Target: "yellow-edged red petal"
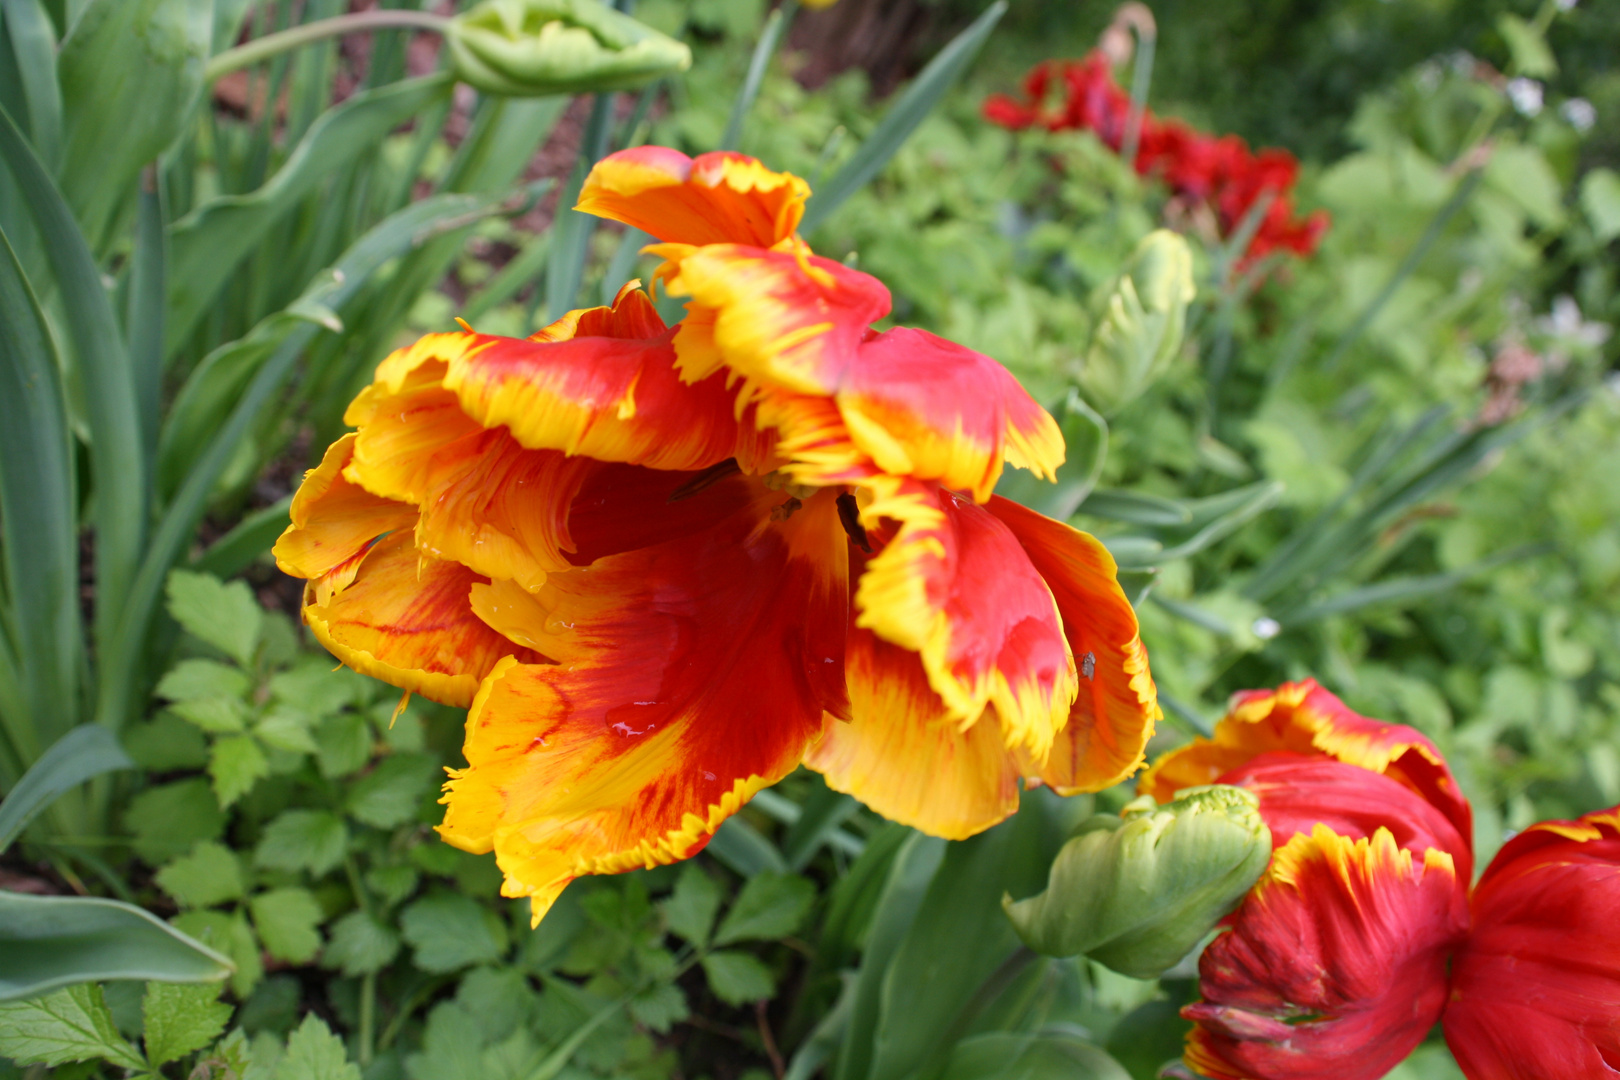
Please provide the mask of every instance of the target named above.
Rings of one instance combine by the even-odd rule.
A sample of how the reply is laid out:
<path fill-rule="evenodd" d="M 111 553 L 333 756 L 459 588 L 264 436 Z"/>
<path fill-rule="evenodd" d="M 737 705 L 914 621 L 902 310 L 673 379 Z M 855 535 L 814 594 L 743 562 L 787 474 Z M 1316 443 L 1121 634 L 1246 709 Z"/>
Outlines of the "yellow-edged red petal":
<path fill-rule="evenodd" d="M 1443 1018 L 1447 1042 L 1469 1080 L 1606 1080 L 1620 1074 L 1620 807 L 1568 821 L 1543 822 L 1526 829 L 1504 845 L 1483 875 L 1473 895 L 1474 929 L 1453 962 L 1451 1001 Z"/>
<path fill-rule="evenodd" d="M 1319 825 L 1309 834 L 1299 833 L 1274 854 L 1270 867 L 1229 921 L 1231 927 L 1207 947 L 1199 961 L 1201 1001 L 1182 1010 L 1196 1025 L 1187 1040 L 1186 1063 L 1212 1080 L 1377 1080 L 1408 1055 L 1438 1019 L 1447 999 L 1447 954 L 1467 930 L 1466 883 L 1458 879 L 1450 856 L 1433 848 L 1419 858 L 1399 847 L 1386 829 L 1353 841 Z"/>
<path fill-rule="evenodd" d="M 312 587 L 306 588 L 304 616 L 314 635 L 336 657 L 351 668 L 442 703 L 464 708 L 471 703 L 481 681 L 503 657 L 512 656 L 529 663 L 542 657 L 494 632 L 472 612 L 469 596 L 472 586 L 485 580 L 459 564 L 426 558 L 415 550 L 409 532 L 397 532 L 378 542 L 363 561 L 353 583 L 324 603 L 316 603 Z"/>
<path fill-rule="evenodd" d="M 1199 739 L 1158 759 L 1139 782 L 1139 790 L 1165 802 L 1183 787 L 1214 783 L 1224 773 L 1267 751 L 1278 750 L 1322 754 L 1392 777 L 1412 788 L 1442 810 L 1466 841 L 1472 838 L 1472 812 L 1459 784 L 1433 742 L 1414 729 L 1361 716 L 1311 679 L 1267 689 L 1235 694 L 1228 714 L 1218 723 L 1212 739 Z"/>
<path fill-rule="evenodd" d="M 931 687 L 918 655 L 879 639 L 869 631 L 852 628 L 845 653 L 851 712 L 848 721 L 827 716 L 821 740 L 807 753 L 804 764 L 823 773 L 829 786 L 852 795 L 883 816 L 939 837 L 964 840 L 1013 814 L 1019 806 L 1019 774 L 996 716 L 988 714 L 964 731 Z"/>
<path fill-rule="evenodd" d="M 985 507 L 1009 529 L 1055 598 L 1065 634 L 1079 674 L 1078 691 L 1064 726 L 1045 760 L 1026 759 L 1026 773 L 1045 782 L 1064 795 L 1101 790 L 1127 778 L 1143 764 L 1145 747 L 1161 714 L 1145 648 L 1140 638 L 1136 616 L 1117 580 L 1117 563 L 1097 539 L 1000 497 L 993 497 Z"/>
<path fill-rule="evenodd" d="M 345 479 L 342 474 L 351 459 L 355 435 L 348 434 L 331 444 L 318 467 L 308 471 L 290 506 L 291 523 L 273 547 L 273 555 L 284 574 L 311 580 L 319 602 L 324 603 L 353 580 L 364 557 L 378 539 L 396 531 L 413 527 L 418 517 L 414 506 L 376 496 Z"/>
<path fill-rule="evenodd" d="M 858 510 L 869 544 L 882 546 L 866 566 L 856 591 L 857 625 L 920 656 L 930 684 L 962 726 L 975 723 L 988 705 L 995 705 L 1010 746 L 1024 746 L 1036 759 L 1044 761 L 1078 694 L 1077 673 L 1052 593 L 1009 528 L 985 508 L 932 483 L 878 476 L 862 490 L 872 497 Z"/>
<path fill-rule="evenodd" d="M 767 169 L 756 159 L 732 152 L 710 152 L 694 158 L 666 147 L 644 146 L 616 152 L 597 163 L 585 180 L 575 209 L 628 224 L 664 241 L 698 245 L 730 242 L 767 248 L 794 235 L 811 190 L 800 177 Z"/>
<path fill-rule="evenodd" d="M 798 503 L 754 480 L 734 476 L 716 484 L 746 484 L 751 498 L 743 509 L 715 519 L 708 530 L 599 560 L 587 567 L 551 576 L 542 590 L 525 598 L 528 639 L 560 664 L 505 663 L 489 674 L 468 717 L 465 768 L 447 786 L 444 838 L 469 852 L 494 851 L 506 876 L 505 895 L 530 896 L 537 919 L 573 877 L 674 861 L 699 851 L 721 822 L 757 791 L 794 769 L 820 728 L 823 709 L 847 712 L 842 671 L 847 606 L 846 543 L 831 491 Z"/>

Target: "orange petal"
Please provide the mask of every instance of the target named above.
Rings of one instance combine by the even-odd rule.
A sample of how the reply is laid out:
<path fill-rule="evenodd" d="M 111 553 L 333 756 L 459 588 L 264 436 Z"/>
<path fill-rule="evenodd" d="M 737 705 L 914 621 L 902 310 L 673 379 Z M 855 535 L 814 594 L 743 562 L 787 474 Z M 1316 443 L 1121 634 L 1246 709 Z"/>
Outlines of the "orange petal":
<path fill-rule="evenodd" d="M 698 248 L 670 245 L 648 249 L 668 260 L 659 272 L 673 295 L 691 295 L 692 330 L 682 329 L 675 340 L 681 371 L 688 381 L 706 377 L 719 361 L 738 374 L 805 393 L 828 395 L 837 390 L 871 324 L 890 312 L 890 293 L 876 278 L 812 254 L 801 245 L 785 252 L 732 244 L 715 244 Z"/>
<path fill-rule="evenodd" d="M 693 244 L 739 243 L 767 248 L 794 235 L 810 192 L 807 184 L 795 175 L 770 171 L 755 159 L 732 152 L 710 152 L 693 159 L 673 149 L 645 145 L 611 154 L 596 164 L 585 180 L 576 210 L 620 221 L 665 241 Z"/>
<path fill-rule="evenodd" d="M 470 344 L 450 361 L 443 385 L 457 394 L 464 412 L 484 427 L 506 426 L 522 446 L 664 469 L 701 469 L 734 455 L 739 440 L 733 397 L 721 375 L 688 386 L 677 374 L 671 338 L 645 294 L 627 287 L 612 307 L 574 312 L 530 341 L 470 334 Z M 561 335 L 571 328 L 574 336 L 564 339 Z"/>
<path fill-rule="evenodd" d="M 1438 1019 L 1447 997 L 1447 953 L 1467 931 L 1466 883 L 1457 878 L 1450 856 L 1431 848 L 1422 858 L 1400 849 L 1386 829 L 1369 838 L 1350 840 L 1319 824 L 1310 834 L 1299 833 L 1274 854 L 1271 866 L 1199 960 L 1202 1001 L 1182 1010 L 1196 1025 L 1188 1038 L 1186 1063 L 1212 1080 L 1377 1080 L 1406 1057 Z"/>
<path fill-rule="evenodd" d="M 1012 532 L 986 509 L 936 485 L 881 476 L 866 486 L 876 497 L 859 511 L 870 541 L 883 546 L 859 577 L 857 625 L 920 655 L 930 683 L 950 713 L 963 727 L 976 721 L 988 705 L 995 705 L 1010 745 L 1025 746 L 1038 759 L 1045 759 L 1078 694 L 1077 675 L 1053 596 Z"/>
<path fill-rule="evenodd" d="M 274 545 L 273 554 L 281 570 L 291 576 L 316 581 L 317 597 L 322 604 L 352 581 L 364 556 L 379 538 L 414 525 L 418 514 L 410 505 L 380 498 L 345 480 L 341 473 L 351 460 L 355 436 L 349 433 L 330 445 L 318 467 L 308 471 L 290 506 L 291 524 Z"/>
<path fill-rule="evenodd" d="M 989 498 L 1007 460 L 1051 480 L 1064 457 L 1064 440 L 1055 422 L 999 362 L 922 330 L 899 328 L 876 335 L 863 343 L 837 389 L 837 404 L 856 444 L 886 473 L 938 480 L 946 488 L 971 491 L 980 503 Z"/>
<path fill-rule="evenodd" d="M 1135 613 L 1117 581 L 1117 566 L 1105 547 L 1095 538 L 1000 497 L 993 497 L 986 507 L 1014 534 L 1030 562 L 1054 594 L 1070 649 L 1080 671 L 1079 692 L 1047 760 L 1026 762 L 1027 771 L 1064 795 L 1105 789 L 1129 777 L 1144 761 L 1144 750 L 1161 715 L 1144 645 L 1140 638 Z"/>
<path fill-rule="evenodd" d="M 1223 774 L 1270 750 L 1322 754 L 1393 777 L 1426 798 L 1443 812 L 1466 841 L 1473 836 L 1471 810 L 1453 774 L 1434 744 L 1415 729 L 1359 716 L 1311 679 L 1268 690 L 1248 691 L 1235 695 L 1228 714 L 1218 723 L 1212 739 L 1201 739 L 1161 757 L 1142 777 L 1138 790 L 1166 802 L 1180 788 L 1213 783 Z"/>
<path fill-rule="evenodd" d="M 468 600 L 471 587 L 485 580 L 459 564 L 423 558 L 414 548 L 409 533 L 396 533 L 374 545 L 351 585 L 326 603 L 313 603 L 312 589 L 306 591 L 304 617 L 317 639 L 348 667 L 442 703 L 464 708 L 471 703 L 479 683 L 503 657 L 514 656 L 528 663 L 542 658 L 494 632 L 475 616 Z"/>
<path fill-rule="evenodd" d="M 752 502 L 700 532 L 554 576 L 534 596 L 533 638 L 569 660 L 553 665 L 502 664 L 485 681 L 469 715 L 465 753 L 469 765 L 447 785 L 444 838 L 471 852 L 494 851 L 506 876 L 505 895 L 530 897 L 537 920 L 569 881 L 580 874 L 610 873 L 682 859 L 701 849 L 721 822 L 760 789 L 794 769 L 819 729 L 823 708 L 845 711 L 842 664 L 847 613 L 846 545 L 831 491 L 814 496 L 788 515 L 783 495 L 751 480 Z"/>
<path fill-rule="evenodd" d="M 851 712 L 847 721 L 827 716 L 821 739 L 808 753 L 804 764 L 823 773 L 830 787 L 855 796 L 875 811 L 892 820 L 947 839 L 963 839 L 978 833 L 1016 813 L 1019 803 L 1019 771 L 1007 749 L 997 716 L 987 715 L 964 731 L 931 687 L 918 655 L 881 640 L 867 630 L 851 629 L 845 656 Z"/>
<path fill-rule="evenodd" d="M 1516 1080 L 1533 1077 L 1586 1080 L 1614 1077 L 1620 1070 L 1620 858 L 1620 812 L 1619 808 L 1587 815 L 1578 821 L 1543 822 L 1523 831 L 1504 845 L 1483 875 L 1473 895 L 1474 929 L 1453 963 L 1452 1000 L 1444 1016 L 1445 1036 L 1459 1064 L 1472 1080 Z"/>

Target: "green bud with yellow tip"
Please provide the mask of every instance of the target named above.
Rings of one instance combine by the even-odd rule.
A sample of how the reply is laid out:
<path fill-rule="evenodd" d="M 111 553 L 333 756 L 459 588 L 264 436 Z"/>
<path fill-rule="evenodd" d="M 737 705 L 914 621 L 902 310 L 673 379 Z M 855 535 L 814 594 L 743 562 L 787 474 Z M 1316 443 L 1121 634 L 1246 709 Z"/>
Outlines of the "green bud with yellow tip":
<path fill-rule="evenodd" d="M 485 93 L 506 96 L 542 96 L 631 89 L 661 77 L 685 70 L 692 63 L 689 47 L 595 0 L 486 0 L 451 20 L 445 32 L 456 77 Z"/>
<path fill-rule="evenodd" d="M 1178 963 L 1255 884 L 1269 862 L 1272 841 L 1253 794 L 1232 786 L 1213 786 L 1186 790 L 1162 807 L 1146 796 L 1128 805 L 1120 816 L 1096 815 L 1082 825 L 1054 859 L 1046 892 L 1019 902 L 1005 896 L 1003 905 L 1021 938 L 1035 952 L 1062 958 L 1082 954 L 1124 975 L 1151 979 Z"/>

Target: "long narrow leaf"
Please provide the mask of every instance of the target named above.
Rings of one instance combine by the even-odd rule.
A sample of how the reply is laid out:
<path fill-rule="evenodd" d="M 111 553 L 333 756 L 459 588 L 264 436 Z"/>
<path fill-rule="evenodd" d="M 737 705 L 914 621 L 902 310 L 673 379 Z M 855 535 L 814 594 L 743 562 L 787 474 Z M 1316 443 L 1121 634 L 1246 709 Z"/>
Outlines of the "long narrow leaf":
<path fill-rule="evenodd" d="M 0 852 L 4 852 L 34 817 L 61 794 L 91 778 L 113 770 L 133 768 L 134 764 L 108 729 L 87 723 L 74 729 L 57 741 L 33 765 L 0 802 Z"/>
<path fill-rule="evenodd" d="M 596 218 L 573 209 L 590 168 L 606 151 L 611 130 L 614 94 L 606 93 L 597 96 L 584 133 L 584 138 L 567 186 L 561 194 L 552 228 L 552 238 L 546 277 L 546 304 L 549 320 L 558 319 L 573 307 L 578 295 L 588 253 L 590 237 L 597 223 Z"/>
<path fill-rule="evenodd" d="M 800 230 L 807 235 L 878 173 L 945 94 L 964 73 L 1007 10 L 1007 0 L 997 0 L 983 14 L 945 46 L 906 89 L 871 134 L 845 165 L 818 190 L 807 206 Z"/>
<path fill-rule="evenodd" d="M 161 400 L 166 295 L 167 247 L 162 191 L 154 169 L 144 175 L 137 210 L 134 248 L 130 268 L 127 322 L 130 354 L 146 456 L 149 461 L 156 452 Z"/>
<path fill-rule="evenodd" d="M 230 578 L 243 571 L 257 558 L 269 550 L 277 538 L 290 524 L 289 511 L 291 494 L 274 503 L 245 517 L 227 534 L 208 548 L 193 564 L 194 569 L 222 578 Z"/>
<path fill-rule="evenodd" d="M 1473 578 L 1505 564 L 1546 553 L 1553 548 L 1547 544 L 1523 546 L 1488 557 L 1455 571 L 1431 575 L 1401 577 L 1346 591 L 1317 603 L 1302 607 L 1278 617 L 1284 626 L 1296 626 L 1334 616 L 1348 614 L 1368 607 L 1384 605 L 1402 606 L 1423 598 L 1447 592 Z"/>
<path fill-rule="evenodd" d="M 99 648 L 107 648 L 139 563 L 145 524 L 146 465 L 143 457 L 134 381 L 112 306 L 90 250 L 61 195 L 9 116 L 0 113 L 0 157 L 9 167 L 25 199 L 51 265 L 73 359 L 85 390 L 84 408 L 91 430 L 91 472 L 94 488 L 97 586 L 96 637 Z"/>
<path fill-rule="evenodd" d="M 25 762 L 39 752 L 43 735 L 70 727 L 77 721 L 77 676 L 82 635 L 79 617 L 74 468 L 65 407 L 53 346 L 36 298 L 8 241 L 0 232 L 0 563 L 3 567 L 13 661 L 18 680 L 16 704 L 26 715 L 3 715 L 14 752 Z"/>
<path fill-rule="evenodd" d="M 355 95 L 317 120 L 279 171 L 252 194 L 219 197 L 197 208 L 171 228 L 170 319 L 166 337 L 170 354 L 184 341 L 230 277 L 231 270 L 262 242 L 279 218 L 335 170 L 374 150 L 387 134 L 449 93 L 451 81 L 447 75 L 432 75 Z"/>
<path fill-rule="evenodd" d="M 735 100 L 718 148 L 722 150 L 735 150 L 739 147 L 744 124 L 757 96 L 770 62 L 798 7 L 798 0 L 786 0 L 767 19 L 753 53 L 742 85 Z"/>
<path fill-rule="evenodd" d="M 3 0 L 2 8 L 22 88 L 26 98 L 29 136 L 42 161 L 54 171 L 60 159 L 62 132 L 62 101 L 57 72 L 57 44 L 50 18 L 38 0 Z"/>

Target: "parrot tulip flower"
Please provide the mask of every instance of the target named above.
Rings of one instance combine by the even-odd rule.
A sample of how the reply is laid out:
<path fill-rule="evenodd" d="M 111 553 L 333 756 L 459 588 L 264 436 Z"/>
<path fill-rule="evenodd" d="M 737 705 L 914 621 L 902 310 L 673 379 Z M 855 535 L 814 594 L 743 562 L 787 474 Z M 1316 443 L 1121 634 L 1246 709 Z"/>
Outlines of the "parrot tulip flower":
<path fill-rule="evenodd" d="M 1050 477 L 1064 454 L 1056 424 L 995 361 L 917 329 L 872 330 L 890 304 L 878 280 L 812 254 L 796 232 L 808 186 L 746 157 L 643 147 L 604 158 L 586 180 L 578 208 L 643 228 L 658 239 L 659 279 L 690 299 L 686 320 L 669 328 L 634 282 L 608 307 L 573 312 L 526 340 L 468 333 L 434 334 L 386 358 L 345 417 L 357 429 L 334 444 L 297 494 L 276 557 L 285 571 L 308 580 L 303 615 L 316 636 L 348 666 L 441 702 L 468 707 L 464 769 L 451 772 L 441 836 L 471 853 L 495 852 L 507 895 L 530 897 L 536 922 L 572 878 L 671 862 L 697 853 L 729 814 L 804 762 L 881 813 L 942 837 L 969 837 L 1013 813 L 1021 785 L 1044 783 L 1065 794 L 1106 788 L 1136 771 L 1159 711 L 1137 625 L 1106 550 L 1093 538 L 990 494 L 1006 462 Z"/>
<path fill-rule="evenodd" d="M 1434 744 L 1412 729 L 1359 717 L 1314 681 L 1238 695 L 1212 737 L 1166 755 L 1142 778 L 1142 789 L 1163 800 L 1206 775 L 1254 794 L 1275 846 L 1268 869 L 1200 957 L 1200 1000 L 1182 1011 L 1194 1023 L 1184 1058 L 1188 1067 L 1213 1080 L 1377 1080 L 1407 1056 L 1438 1021 L 1468 1080 L 1594 1080 L 1615 1075 L 1620 1044 L 1620 809 L 1534 826 L 1504 845 L 1470 894 L 1470 809 Z"/>

